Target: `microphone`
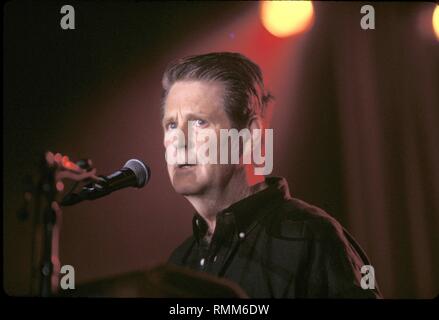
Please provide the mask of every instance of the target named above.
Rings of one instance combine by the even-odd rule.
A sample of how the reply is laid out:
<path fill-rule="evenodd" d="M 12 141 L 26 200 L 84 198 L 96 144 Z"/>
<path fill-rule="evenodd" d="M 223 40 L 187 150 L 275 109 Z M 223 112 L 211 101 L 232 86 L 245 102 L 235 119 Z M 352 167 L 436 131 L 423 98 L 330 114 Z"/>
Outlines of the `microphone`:
<path fill-rule="evenodd" d="M 79 193 L 75 193 L 65 196 L 61 203 L 62 206 L 68 206 L 73 205 L 84 200 L 92 200 L 106 196 L 114 191 L 128 187 L 142 188 L 149 181 L 151 174 L 150 168 L 141 161 L 137 159 L 129 159 L 121 169 L 108 176 L 100 176 L 98 181 L 84 187 Z"/>

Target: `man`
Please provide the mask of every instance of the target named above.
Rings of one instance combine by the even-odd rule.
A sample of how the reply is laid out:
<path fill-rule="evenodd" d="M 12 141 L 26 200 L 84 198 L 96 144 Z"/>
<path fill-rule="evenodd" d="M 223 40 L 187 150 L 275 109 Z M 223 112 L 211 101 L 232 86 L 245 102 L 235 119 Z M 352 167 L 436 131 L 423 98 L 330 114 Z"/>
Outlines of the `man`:
<path fill-rule="evenodd" d="M 183 163 L 168 163 L 168 170 L 171 182 L 176 192 L 183 195 L 192 205 L 195 211 L 192 222 L 193 234 L 174 251 L 169 259 L 169 263 L 226 278 L 235 282 L 252 298 L 346 298 L 379 297 L 379 291 L 374 286 L 363 289 L 360 284 L 362 266 L 370 264 L 360 247 L 335 219 L 322 210 L 290 196 L 286 180 L 278 177 L 266 177 L 255 174 L 254 164 L 234 163 L 189 163 L 186 157 Z M 164 144 L 169 154 L 175 154 L 182 150 L 187 155 L 205 141 L 188 142 L 192 136 L 210 130 L 219 136 L 222 129 L 246 129 L 252 132 L 266 128 L 267 110 L 272 97 L 265 89 L 261 72 L 258 66 L 239 53 L 222 52 L 186 57 L 169 65 L 163 76 L 163 126 L 165 134 Z M 176 131 L 183 132 L 186 139 L 169 139 L 170 135 Z"/>

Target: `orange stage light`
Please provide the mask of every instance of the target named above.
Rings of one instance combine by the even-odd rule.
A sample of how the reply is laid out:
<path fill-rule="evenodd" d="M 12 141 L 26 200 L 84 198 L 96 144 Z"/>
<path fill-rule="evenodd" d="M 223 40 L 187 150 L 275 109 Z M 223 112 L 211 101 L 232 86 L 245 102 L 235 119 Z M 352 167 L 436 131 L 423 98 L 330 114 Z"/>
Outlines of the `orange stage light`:
<path fill-rule="evenodd" d="M 305 31 L 312 25 L 314 13 L 313 6 L 311 1 L 263 1 L 261 4 L 260 10 L 262 22 L 265 28 L 272 34 L 278 37 L 286 37 Z"/>
<path fill-rule="evenodd" d="M 439 40 L 439 5 L 436 5 L 436 8 L 434 10 L 432 19 L 433 29 L 435 33 L 437 39 Z"/>

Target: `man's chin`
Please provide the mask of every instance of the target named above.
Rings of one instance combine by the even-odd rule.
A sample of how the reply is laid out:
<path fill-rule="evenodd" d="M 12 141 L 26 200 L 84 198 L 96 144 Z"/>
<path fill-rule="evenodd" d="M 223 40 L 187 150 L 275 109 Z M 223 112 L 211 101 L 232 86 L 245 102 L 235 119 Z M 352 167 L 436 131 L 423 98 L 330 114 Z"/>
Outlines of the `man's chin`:
<path fill-rule="evenodd" d="M 203 190 L 203 186 L 199 183 L 196 182 L 191 179 L 179 177 L 174 177 L 172 184 L 176 193 L 186 196 L 193 195 L 201 194 Z"/>
<path fill-rule="evenodd" d="M 178 183 L 173 185 L 175 192 L 184 196 L 187 196 L 201 194 L 203 188 L 200 186 L 193 184 L 182 184 Z"/>

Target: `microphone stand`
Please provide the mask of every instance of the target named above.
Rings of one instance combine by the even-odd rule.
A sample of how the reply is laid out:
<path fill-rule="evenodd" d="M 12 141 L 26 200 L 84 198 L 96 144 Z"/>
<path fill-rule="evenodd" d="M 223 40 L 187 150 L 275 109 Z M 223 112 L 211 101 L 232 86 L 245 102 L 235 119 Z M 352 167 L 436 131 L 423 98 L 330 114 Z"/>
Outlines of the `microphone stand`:
<path fill-rule="evenodd" d="M 59 256 L 59 244 L 60 230 L 62 219 L 62 211 L 57 199 L 59 192 L 63 190 L 64 185 L 59 179 L 62 174 L 59 175 L 60 165 L 55 162 L 53 154 L 48 151 L 40 164 L 38 181 L 33 191 L 35 196 L 32 232 L 33 233 L 32 254 L 31 296 L 49 297 L 57 293 L 59 286 L 59 275 L 61 266 Z M 91 160 L 84 159 L 77 162 L 78 167 L 87 171 L 91 170 Z M 82 181 L 80 175 L 71 172 L 66 176 L 77 182 Z M 33 195 L 29 196 L 29 190 L 25 194 L 25 199 L 28 203 Z M 61 166 L 64 170 L 67 168 Z"/>
<path fill-rule="evenodd" d="M 62 211 L 56 202 L 57 188 L 56 190 L 55 179 L 56 166 L 49 164 L 45 157 L 40 164 L 40 173 L 35 192 L 35 209 L 33 224 L 32 264 L 31 294 L 43 297 L 49 297 L 57 290 L 59 282 L 58 279 L 60 266 L 59 259 L 59 231 L 61 220 Z"/>

